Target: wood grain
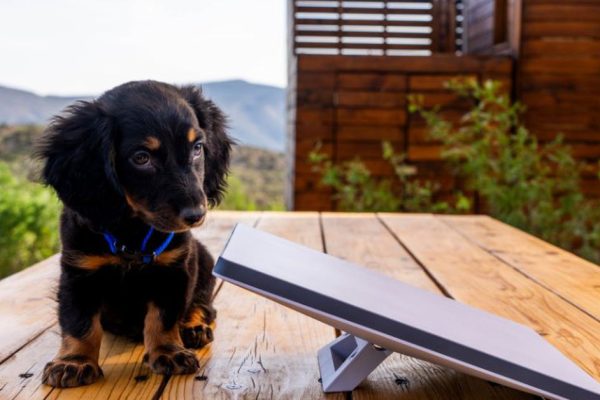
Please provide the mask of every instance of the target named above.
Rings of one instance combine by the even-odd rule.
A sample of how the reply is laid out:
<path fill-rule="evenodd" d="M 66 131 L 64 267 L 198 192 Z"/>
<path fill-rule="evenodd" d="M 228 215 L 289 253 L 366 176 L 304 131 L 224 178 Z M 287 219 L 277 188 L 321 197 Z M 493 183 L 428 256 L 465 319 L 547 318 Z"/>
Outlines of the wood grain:
<path fill-rule="evenodd" d="M 219 313 L 215 335 L 216 339 L 210 347 L 210 353 L 203 357 L 202 374 L 208 378 L 204 382 L 181 377 L 173 378 L 165 390 L 164 399 L 191 398 L 195 399 L 234 398 L 268 398 L 287 399 L 324 397 L 318 380 L 319 376 L 316 354 L 318 349 L 335 338 L 332 328 L 299 313 L 226 282 L 219 292 L 215 304 Z M 318 213 L 264 213 L 256 227 L 318 250 L 322 250 Z M 327 398 L 342 398 L 334 395 Z"/>
<path fill-rule="evenodd" d="M 55 292 L 57 288 L 57 280 L 59 273 L 59 257 L 57 255 L 0 281 L 0 337 L 0 364 L 4 361 L 13 353 L 49 328 L 56 320 L 56 313 Z"/>
<path fill-rule="evenodd" d="M 486 216 L 442 216 L 441 220 L 483 249 L 489 252 L 554 293 L 583 310 L 600 321 L 600 267 L 531 235 Z"/>
<path fill-rule="evenodd" d="M 404 215 L 382 214 L 381 218 L 413 255 L 445 289 L 454 299 L 531 327 L 588 373 L 598 379 L 600 375 L 600 322 L 536 283 L 499 259 L 471 242 L 440 220 L 430 215 Z"/>
<path fill-rule="evenodd" d="M 531 326 L 596 378 L 600 375 L 600 323 L 560 297 L 570 295 L 564 290 L 575 290 L 562 268 L 557 264 L 558 272 L 542 270 L 541 265 L 529 263 L 537 256 L 549 263 L 569 264 L 575 279 L 590 279 L 589 265 L 538 240 L 488 218 L 480 217 L 436 217 L 428 215 L 323 214 L 320 221 L 318 213 L 267 213 L 213 212 L 206 224 L 193 233 L 217 256 L 235 223 L 257 224 L 258 228 L 320 250 L 325 249 L 330 253 L 433 292 L 441 293 L 420 264 L 422 264 L 444 290 L 458 300 Z M 218 312 L 214 343 L 197 353 L 203 367 L 198 376 L 181 376 L 168 379 L 152 374 L 142 363 L 143 347 L 111 335 L 104 335 L 100 358 L 105 377 L 93 385 L 76 389 L 56 390 L 40 384 L 44 364 L 53 357 L 61 340 L 52 312 L 41 325 L 23 323 L 23 338 L 12 343 L 23 343 L 0 366 L 0 399 L 146 399 L 162 395 L 162 399 L 265 398 L 345 398 L 343 394 L 323 395 L 319 381 L 316 351 L 335 337 L 332 328 L 269 300 L 225 283 L 215 298 Z M 394 354 L 351 395 L 358 399 L 402 398 L 407 399 L 524 399 L 533 397 L 409 357 Z M 40 291 L 56 278 L 56 257 L 0 282 L 0 296 L 11 294 L 12 307 L 3 308 L 11 318 L 18 318 L 18 304 L 25 304 L 25 310 L 36 315 L 35 304 L 44 306 L 44 302 L 30 295 L 32 287 Z M 591 310 L 590 299 L 575 297 L 573 303 Z M 535 273 L 550 277 L 559 274 L 555 281 L 544 283 Z M 566 279 L 565 287 L 552 285 Z"/>

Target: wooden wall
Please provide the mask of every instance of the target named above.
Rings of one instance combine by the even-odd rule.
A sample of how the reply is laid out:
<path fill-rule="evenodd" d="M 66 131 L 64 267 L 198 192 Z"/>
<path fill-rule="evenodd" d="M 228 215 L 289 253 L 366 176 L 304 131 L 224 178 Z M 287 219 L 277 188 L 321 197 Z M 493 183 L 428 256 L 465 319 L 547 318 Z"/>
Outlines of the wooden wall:
<path fill-rule="evenodd" d="M 469 76 L 500 79 L 510 86 L 513 63 L 508 58 L 473 56 L 435 55 L 426 57 L 325 56 L 300 54 L 292 59 L 290 65 L 290 84 L 288 93 L 289 119 L 289 154 L 293 155 L 289 173 L 292 184 L 288 193 L 288 208 L 298 210 L 334 210 L 331 193 L 318 184 L 319 177 L 313 172 L 307 160 L 308 154 L 318 141 L 322 143 L 322 151 L 330 155 L 334 161 L 339 162 L 360 157 L 377 176 L 392 176 L 391 167 L 382 159 L 381 144 L 384 140 L 390 141 L 398 152 L 406 152 L 410 162 L 417 164 L 419 177 L 438 181 L 442 189 L 449 192 L 456 184 L 450 174 L 442 168 L 439 158 L 440 146 L 427 140 L 424 120 L 407 112 L 407 98 L 408 94 L 424 94 L 428 105 L 440 104 L 445 106 L 446 117 L 456 120 L 467 110 L 466 105 L 442 87 L 443 83 L 454 76 Z"/>
<path fill-rule="evenodd" d="M 563 134 L 567 143 L 571 145 L 577 158 L 587 163 L 588 167 L 584 175 L 584 189 L 589 195 L 600 196 L 600 186 L 595 175 L 597 162 L 600 158 L 600 1 L 594 0 L 561 1 L 557 0 L 527 0 L 523 2 L 521 49 L 518 60 L 516 93 L 519 99 L 527 105 L 526 124 L 542 141 L 552 140 L 559 132 Z"/>

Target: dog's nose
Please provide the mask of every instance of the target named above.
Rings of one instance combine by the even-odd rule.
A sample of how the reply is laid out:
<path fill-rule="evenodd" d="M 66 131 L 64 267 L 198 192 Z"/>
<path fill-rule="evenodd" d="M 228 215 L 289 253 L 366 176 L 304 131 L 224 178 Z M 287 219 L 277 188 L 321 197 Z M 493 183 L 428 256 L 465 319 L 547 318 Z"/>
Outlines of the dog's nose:
<path fill-rule="evenodd" d="M 180 216 L 185 222 L 185 223 L 189 225 L 193 225 L 202 219 L 206 211 L 205 207 L 201 206 L 197 208 L 185 208 L 181 211 Z"/>

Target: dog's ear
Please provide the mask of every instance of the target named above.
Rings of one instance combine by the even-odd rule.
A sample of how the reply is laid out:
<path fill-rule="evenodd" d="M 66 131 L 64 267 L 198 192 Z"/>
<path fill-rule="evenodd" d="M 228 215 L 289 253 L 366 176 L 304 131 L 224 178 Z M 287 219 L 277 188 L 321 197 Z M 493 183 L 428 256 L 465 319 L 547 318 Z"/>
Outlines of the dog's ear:
<path fill-rule="evenodd" d="M 223 112 L 211 101 L 204 98 L 200 89 L 194 86 L 185 86 L 179 89 L 182 95 L 190 105 L 195 113 L 201 128 L 206 131 L 207 139 L 204 147 L 205 151 L 205 166 L 204 189 L 210 205 L 213 206 L 218 205 L 222 199 L 227 185 L 226 179 L 229 171 L 229 167 L 231 148 L 234 142 L 227 134 L 227 119 Z"/>
<path fill-rule="evenodd" d="M 115 154 L 113 144 L 113 129 L 111 120 L 101 109 L 97 103 L 80 101 L 69 107 L 60 115 L 53 118 L 38 146 L 36 153 L 44 162 L 43 175 L 44 181 L 55 189 L 59 197 L 65 205 L 98 226 L 106 226 L 119 217 L 124 208 L 124 203 L 115 170 Z"/>

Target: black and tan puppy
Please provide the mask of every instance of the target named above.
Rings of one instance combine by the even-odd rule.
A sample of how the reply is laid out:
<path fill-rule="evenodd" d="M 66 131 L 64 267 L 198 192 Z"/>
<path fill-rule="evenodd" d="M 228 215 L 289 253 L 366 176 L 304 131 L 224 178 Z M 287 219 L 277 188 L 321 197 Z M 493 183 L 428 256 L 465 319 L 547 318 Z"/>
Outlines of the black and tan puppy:
<path fill-rule="evenodd" d="M 69 387 L 90 384 L 103 374 L 97 361 L 103 330 L 144 341 L 147 363 L 154 372 L 162 374 L 183 374 L 196 372 L 199 364 L 193 351 L 186 349 L 202 347 L 213 339 L 209 325 L 216 316 L 211 303 L 214 281 L 212 276 L 213 260 L 204 247 L 191 236 L 190 229 L 202 225 L 209 206 L 217 204 L 223 195 L 232 142 L 226 133 L 225 118 L 221 111 L 194 86 L 178 87 L 153 81 L 129 82 L 110 90 L 93 102 L 78 102 L 52 121 L 39 148 L 39 155 L 45 162 L 43 177 L 56 191 L 65 206 L 61 217 L 62 267 L 58 296 L 58 313 L 62 334 L 62 344 L 56 358 L 47 364 L 43 377 L 44 382 L 54 387 Z"/>

